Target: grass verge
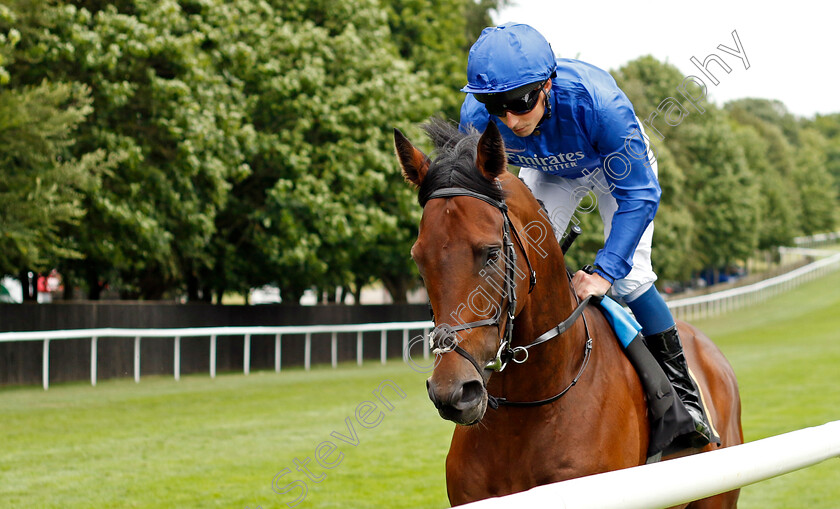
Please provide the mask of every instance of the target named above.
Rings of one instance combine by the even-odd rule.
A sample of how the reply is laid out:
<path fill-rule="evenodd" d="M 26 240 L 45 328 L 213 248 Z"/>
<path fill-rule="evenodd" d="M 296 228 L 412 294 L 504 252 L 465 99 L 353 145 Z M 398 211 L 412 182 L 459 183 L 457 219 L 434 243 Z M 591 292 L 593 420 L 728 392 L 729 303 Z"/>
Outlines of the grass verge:
<path fill-rule="evenodd" d="M 55 385 L 46 392 L 37 387 L 0 389 L 0 499 L 4 507 L 263 507 L 285 507 L 303 493 L 296 481 L 306 482 L 307 493 L 299 508 L 438 508 L 447 506 L 444 482 L 444 461 L 453 425 L 440 419 L 428 401 L 422 376 L 394 359 L 387 365 L 318 367 L 309 372 L 292 369 L 280 373 L 226 374 L 211 380 L 206 375 L 186 376 L 178 383 L 168 377 L 145 377 L 139 385 L 128 379 L 101 381 L 95 388 L 83 383 Z M 837 383 L 837 369 L 840 364 L 840 271 L 755 307 L 697 323 L 724 351 L 739 375 L 743 404 L 743 424 L 747 441 L 840 419 L 840 387 Z M 835 508 L 840 497 L 840 462 L 833 460 L 743 489 L 741 509 L 806 507 L 817 509 Z"/>

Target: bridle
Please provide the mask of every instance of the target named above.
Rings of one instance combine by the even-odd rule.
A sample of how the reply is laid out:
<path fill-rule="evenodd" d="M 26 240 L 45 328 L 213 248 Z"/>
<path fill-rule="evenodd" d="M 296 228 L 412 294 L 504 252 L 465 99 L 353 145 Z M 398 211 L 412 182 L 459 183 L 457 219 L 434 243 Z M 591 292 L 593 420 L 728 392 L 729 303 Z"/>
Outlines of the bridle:
<path fill-rule="evenodd" d="M 506 264 L 503 298 L 506 299 L 507 319 L 504 332 L 500 339 L 500 346 L 494 359 L 483 368 L 501 372 L 510 360 L 515 358 L 515 352 L 511 345 L 516 307 L 516 252 L 511 236 L 515 239 L 524 254 L 529 274 L 529 294 L 536 286 L 536 276 L 519 235 L 509 218 L 507 206 L 503 199 L 499 201 L 482 194 L 463 188 L 456 187 L 437 190 L 430 194 L 428 199 L 443 198 L 458 196 L 469 196 L 486 202 L 500 210 L 504 219 L 502 234 L 503 238 L 504 259 Z M 454 333 L 463 330 L 486 326 L 500 326 L 504 305 L 499 307 L 495 317 L 461 324 L 453 327 L 446 324 L 435 327 L 430 336 L 430 344 L 434 353 L 441 354 L 454 351 L 463 356 L 474 365 L 483 379 L 483 370 L 472 356 L 457 344 Z M 527 350 L 525 350 L 525 357 L 521 362 L 527 360 Z M 497 180 L 497 186 L 501 187 Z"/>
<path fill-rule="evenodd" d="M 537 281 L 536 276 L 523 243 L 508 214 L 508 208 L 503 198 L 499 201 L 480 193 L 461 187 L 438 189 L 431 193 L 426 201 L 438 198 L 449 198 L 457 196 L 466 196 L 482 200 L 501 211 L 504 221 L 502 230 L 504 258 L 506 265 L 503 301 L 494 317 L 452 326 L 445 324 L 436 325 L 428 337 L 433 354 L 440 355 L 454 351 L 466 359 L 474 366 L 486 388 L 485 370 L 502 372 L 510 361 L 521 364 L 529 359 L 529 349 L 557 337 L 571 327 L 579 316 L 583 316 L 587 339 L 582 364 L 575 378 L 563 391 L 552 397 L 542 400 L 526 402 L 514 402 L 488 395 L 488 400 L 490 408 L 496 408 L 500 405 L 515 406 L 538 406 L 556 401 L 570 390 L 578 381 L 589 362 L 592 346 L 592 341 L 583 311 L 590 301 L 591 297 L 583 299 L 569 317 L 527 345 L 512 347 L 512 340 L 517 301 L 516 296 L 516 249 L 513 240 L 518 244 L 527 264 L 529 280 L 529 295 L 533 290 Z M 473 356 L 459 345 L 455 332 L 486 326 L 495 326 L 500 328 L 499 348 L 495 357 L 482 368 Z M 503 334 L 501 332 L 501 321 L 504 307 L 508 312 Z M 500 189 L 502 184 L 496 181 Z"/>

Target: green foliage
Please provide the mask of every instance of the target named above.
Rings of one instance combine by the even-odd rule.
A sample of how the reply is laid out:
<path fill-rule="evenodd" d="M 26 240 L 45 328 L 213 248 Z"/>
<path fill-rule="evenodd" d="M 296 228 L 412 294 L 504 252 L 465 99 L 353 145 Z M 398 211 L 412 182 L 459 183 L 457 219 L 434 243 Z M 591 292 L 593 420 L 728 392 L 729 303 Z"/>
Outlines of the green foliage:
<path fill-rule="evenodd" d="M 823 232 L 830 231 L 834 228 L 838 201 L 838 192 L 834 177 L 829 171 L 827 154 L 828 150 L 828 143 L 822 135 L 814 129 L 807 128 L 801 130 L 798 135 L 799 143 L 796 149 L 796 165 L 797 171 L 794 182 L 801 196 L 802 210 L 802 218 L 801 231 L 807 235 Z"/>
<path fill-rule="evenodd" d="M 4 175 L 0 182 L 0 273 L 16 273 L 27 269 L 42 270 L 50 268 L 50 262 L 58 258 L 78 258 L 82 254 L 58 234 L 62 226 L 77 225 L 84 214 L 82 204 L 83 194 L 96 185 L 104 155 L 102 151 L 93 152 L 76 159 L 69 155 L 74 142 L 73 131 L 91 111 L 88 88 L 63 84 L 44 83 L 37 86 L 14 89 L 0 89 L 0 166 Z"/>
<path fill-rule="evenodd" d="M 392 130 L 395 126 L 421 140 L 415 125 L 434 114 L 457 119 L 468 48 L 505 0 L 323 0 L 296 2 L 273 0 L 55 1 L 13 0 L 0 6 L 0 252 L 0 273 L 59 267 L 69 288 L 81 284 L 96 299 L 106 284 L 119 289 L 123 297 L 152 299 L 185 295 L 194 301 L 267 284 L 279 285 L 285 301 L 294 302 L 308 287 L 331 292 L 338 286 L 358 293 L 363 285 L 380 280 L 399 302 L 419 280 L 408 254 L 420 217 L 414 193 L 402 180 L 393 154 Z M 789 114 L 780 102 L 750 99 L 689 114 L 678 127 L 661 126 L 666 140 L 654 140 L 663 192 L 655 233 L 654 263 L 663 279 L 685 279 L 695 270 L 744 258 L 757 246 L 766 249 L 801 234 L 835 228 L 840 168 L 840 122 L 836 115 L 804 121 Z M 675 67 L 643 56 L 614 73 L 643 120 L 675 92 L 683 77 Z M 591 213 L 576 252 L 598 250 L 601 226 Z"/>
<path fill-rule="evenodd" d="M 829 231 L 837 224 L 836 212 L 837 208 L 838 185 L 829 161 L 837 147 L 822 134 L 820 129 L 811 127 L 812 121 L 796 121 L 780 102 L 760 99 L 745 99 L 728 103 L 726 107 L 735 121 L 743 125 L 752 126 L 766 143 L 757 147 L 751 152 L 761 168 L 764 152 L 770 167 L 768 173 L 759 173 L 760 178 L 765 181 L 762 185 L 767 192 L 762 198 L 774 200 L 764 208 L 769 211 L 768 231 L 777 231 L 776 235 L 767 236 L 761 247 L 769 247 L 781 238 L 787 243 L 792 236 Z M 834 134 L 829 121 L 819 124 L 813 122 L 814 126 L 821 125 L 830 137 Z M 788 217 L 787 207 L 793 207 L 792 220 Z"/>
<path fill-rule="evenodd" d="M 464 95 L 458 91 L 463 86 L 466 52 L 461 49 L 467 46 L 466 29 L 466 7 L 472 0 L 386 0 L 381 3 L 388 14 L 388 24 L 390 28 L 391 40 L 395 43 L 402 58 L 411 64 L 413 69 L 429 77 L 427 85 L 434 96 L 442 99 L 442 105 L 438 108 L 445 118 L 457 118 Z M 449 16 L 440 16 L 444 12 L 453 13 Z"/>
<path fill-rule="evenodd" d="M 655 150 L 660 184 L 662 191 L 659 209 L 655 218 L 654 239 L 652 254 L 652 262 L 660 279 L 682 281 L 688 280 L 694 267 L 685 261 L 690 259 L 692 247 L 694 244 L 696 224 L 703 220 L 693 215 L 688 204 L 691 194 L 686 173 L 676 162 L 666 143 L 652 143 Z"/>
<path fill-rule="evenodd" d="M 693 192 L 687 203 L 689 209 L 694 217 L 699 219 L 695 224 L 696 239 L 690 263 L 697 269 L 705 267 L 721 267 L 750 256 L 757 249 L 758 204 L 756 184 L 742 148 L 735 142 L 733 133 L 723 114 L 712 111 L 706 113 L 716 121 L 702 125 L 687 125 L 683 127 L 687 185 Z"/>
<path fill-rule="evenodd" d="M 5 5 L 0 4 L 0 86 L 7 85 L 11 77 L 4 66 L 10 58 L 14 48 L 20 40 L 21 34 L 14 25 L 16 18 L 13 11 Z"/>
<path fill-rule="evenodd" d="M 642 119 L 646 119 L 650 113 L 654 112 L 660 103 L 666 99 L 675 95 L 677 86 L 682 82 L 683 76 L 677 68 L 670 64 L 660 62 L 652 56 L 648 55 L 631 61 L 612 73 L 617 82 L 633 104 L 637 114 Z"/>
<path fill-rule="evenodd" d="M 216 66 L 225 69 L 231 80 L 239 84 L 247 96 L 243 112 L 255 131 L 255 148 L 247 159 L 250 174 L 234 185 L 228 207 L 216 218 L 220 233 L 216 247 L 216 266 L 209 276 L 218 290 L 229 288 L 243 289 L 268 283 L 278 283 L 286 300 L 292 301 L 314 284 L 326 289 L 391 276 L 382 270 L 397 260 L 399 278 L 412 280 L 414 276 L 407 255 L 417 214 L 405 215 L 413 198 L 395 168 L 392 144 L 392 127 L 407 121 L 418 122 L 433 112 L 440 103 L 424 84 L 424 75 L 414 75 L 409 64 L 399 58 L 393 46 L 380 44 L 389 38 L 389 28 L 375 2 L 348 2 L 309 3 L 303 11 L 289 5 L 255 7 L 251 1 L 220 4 L 203 12 L 204 22 L 227 29 L 210 32 L 207 43 Z M 227 249 L 230 244 L 241 247 L 235 250 Z"/>
<path fill-rule="evenodd" d="M 835 194 L 840 196 L 840 113 L 829 115 L 817 115 L 813 121 L 805 120 L 802 125 L 817 130 L 825 139 L 823 146 L 825 150 L 825 159 L 824 163 L 827 171 L 831 176 L 835 185 Z M 836 207 L 835 210 L 833 225 L 840 224 L 840 207 Z"/>
<path fill-rule="evenodd" d="M 51 78 L 83 83 L 91 89 L 95 114 L 78 130 L 78 150 L 104 149 L 118 161 L 117 168 L 103 175 L 102 182 L 84 200 L 90 219 L 83 228 L 66 232 L 85 255 L 84 260 L 64 264 L 66 274 L 87 278 L 91 296 L 95 297 L 103 280 L 116 274 L 116 281 L 126 294 L 155 299 L 211 263 L 205 247 L 215 232 L 214 217 L 226 200 L 231 180 L 245 170 L 243 156 L 251 137 L 238 109 L 228 107 L 244 100 L 209 63 L 201 49 L 203 36 L 192 28 L 190 19 L 176 2 L 137 2 L 127 15 L 111 4 L 95 13 L 70 5 L 53 8 L 44 24 L 48 29 L 37 34 L 23 50 L 31 64 L 20 77 L 30 82 Z"/>
<path fill-rule="evenodd" d="M 771 249 L 781 245 L 790 245 L 797 231 L 798 212 L 794 205 L 799 203 L 798 196 L 791 197 L 790 186 L 784 176 L 784 169 L 773 163 L 768 155 L 770 151 L 770 144 L 753 125 L 736 125 L 735 132 L 737 143 L 743 147 L 745 156 L 759 187 L 758 199 L 759 203 L 758 245 L 759 249 Z"/>
<path fill-rule="evenodd" d="M 631 61 L 613 74 L 634 105 L 638 116 L 646 120 L 669 100 L 683 104 L 683 116 L 676 126 L 666 125 L 661 112 L 654 123 L 665 139 L 659 141 L 652 129 L 648 128 L 659 159 L 659 172 L 663 193 L 655 229 L 653 258 L 654 266 L 664 279 L 686 279 L 691 272 L 706 268 L 716 269 L 745 258 L 755 250 L 789 244 L 795 235 L 834 229 L 837 198 L 830 163 L 831 146 L 818 131 L 834 135 L 840 130 L 832 129 L 832 119 L 825 119 L 813 130 L 802 130 L 807 123 L 797 119 L 778 101 L 747 99 L 731 102 L 722 111 L 712 104 L 701 104 L 705 111 L 701 113 L 688 104 L 676 90 L 684 78 L 677 68 L 648 56 Z"/>
<path fill-rule="evenodd" d="M 463 16 L 435 16 L 441 12 L 462 13 L 463 2 L 393 6 L 390 17 L 376 1 L 358 2 L 156 2 L 138 1 L 116 3 L 83 2 L 59 6 L 33 19 L 32 41 L 21 51 L 33 65 L 17 69 L 20 80 L 62 79 L 90 86 L 95 114 L 79 131 L 78 151 L 100 146 L 120 162 L 84 200 L 91 219 L 84 228 L 65 232 L 85 259 L 62 261 L 62 270 L 85 280 L 93 298 L 107 281 L 120 287 L 125 296 L 156 298 L 185 289 L 192 300 L 270 283 L 279 284 L 286 299 L 293 302 L 308 287 L 356 287 L 375 279 L 384 280 L 399 301 L 417 278 L 407 253 L 416 231 L 418 213 L 413 196 L 396 170 L 391 139 L 393 125 L 408 128 L 459 98 L 453 83 L 465 61 Z M 391 24 L 401 32 L 392 44 Z M 396 9 L 409 9 L 403 19 L 394 14 Z M 399 56 L 405 49 L 413 62 Z"/>

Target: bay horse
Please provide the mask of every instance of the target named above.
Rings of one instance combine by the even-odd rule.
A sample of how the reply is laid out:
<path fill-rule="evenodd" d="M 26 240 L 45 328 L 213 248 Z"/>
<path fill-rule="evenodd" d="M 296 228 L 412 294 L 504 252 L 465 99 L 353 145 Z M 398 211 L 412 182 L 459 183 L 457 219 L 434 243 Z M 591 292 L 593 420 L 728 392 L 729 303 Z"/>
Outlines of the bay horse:
<path fill-rule="evenodd" d="M 447 494 L 453 506 L 521 491 L 540 485 L 646 463 L 649 435 L 646 401 L 639 378 L 600 310 L 578 304 L 567 275 L 563 254 L 544 211 L 526 185 L 507 170 L 504 145 L 497 127 L 491 121 L 484 133 L 461 133 L 454 125 L 435 118 L 423 126 L 437 150 L 433 161 L 395 128 L 395 148 L 405 179 L 416 187 L 423 214 L 411 254 L 425 283 L 436 326 L 430 337 L 437 362 L 427 382 L 428 393 L 442 417 L 456 423 L 446 463 Z M 687 323 L 677 322 L 688 363 L 705 399 L 708 415 L 724 447 L 743 443 L 740 399 L 735 374 L 720 350 L 702 333 Z M 681 506 L 695 508 L 736 508 L 739 489 Z M 701 449 L 685 450 L 668 458 L 713 449 L 715 443 Z"/>

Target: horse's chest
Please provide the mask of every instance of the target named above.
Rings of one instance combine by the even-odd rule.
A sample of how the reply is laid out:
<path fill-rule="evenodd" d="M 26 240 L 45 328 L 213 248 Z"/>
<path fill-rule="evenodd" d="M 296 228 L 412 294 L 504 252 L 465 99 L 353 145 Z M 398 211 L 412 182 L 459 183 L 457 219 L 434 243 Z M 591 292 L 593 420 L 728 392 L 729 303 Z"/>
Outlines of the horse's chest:
<path fill-rule="evenodd" d="M 521 428 L 508 433 L 495 435 L 492 441 L 484 440 L 472 430 L 456 431 L 447 461 L 447 482 L 450 498 L 454 494 L 470 495 L 465 500 L 473 500 L 523 491 L 535 486 L 576 477 L 599 470 L 592 454 L 581 454 L 553 430 L 558 428 L 549 424 L 530 431 Z"/>

